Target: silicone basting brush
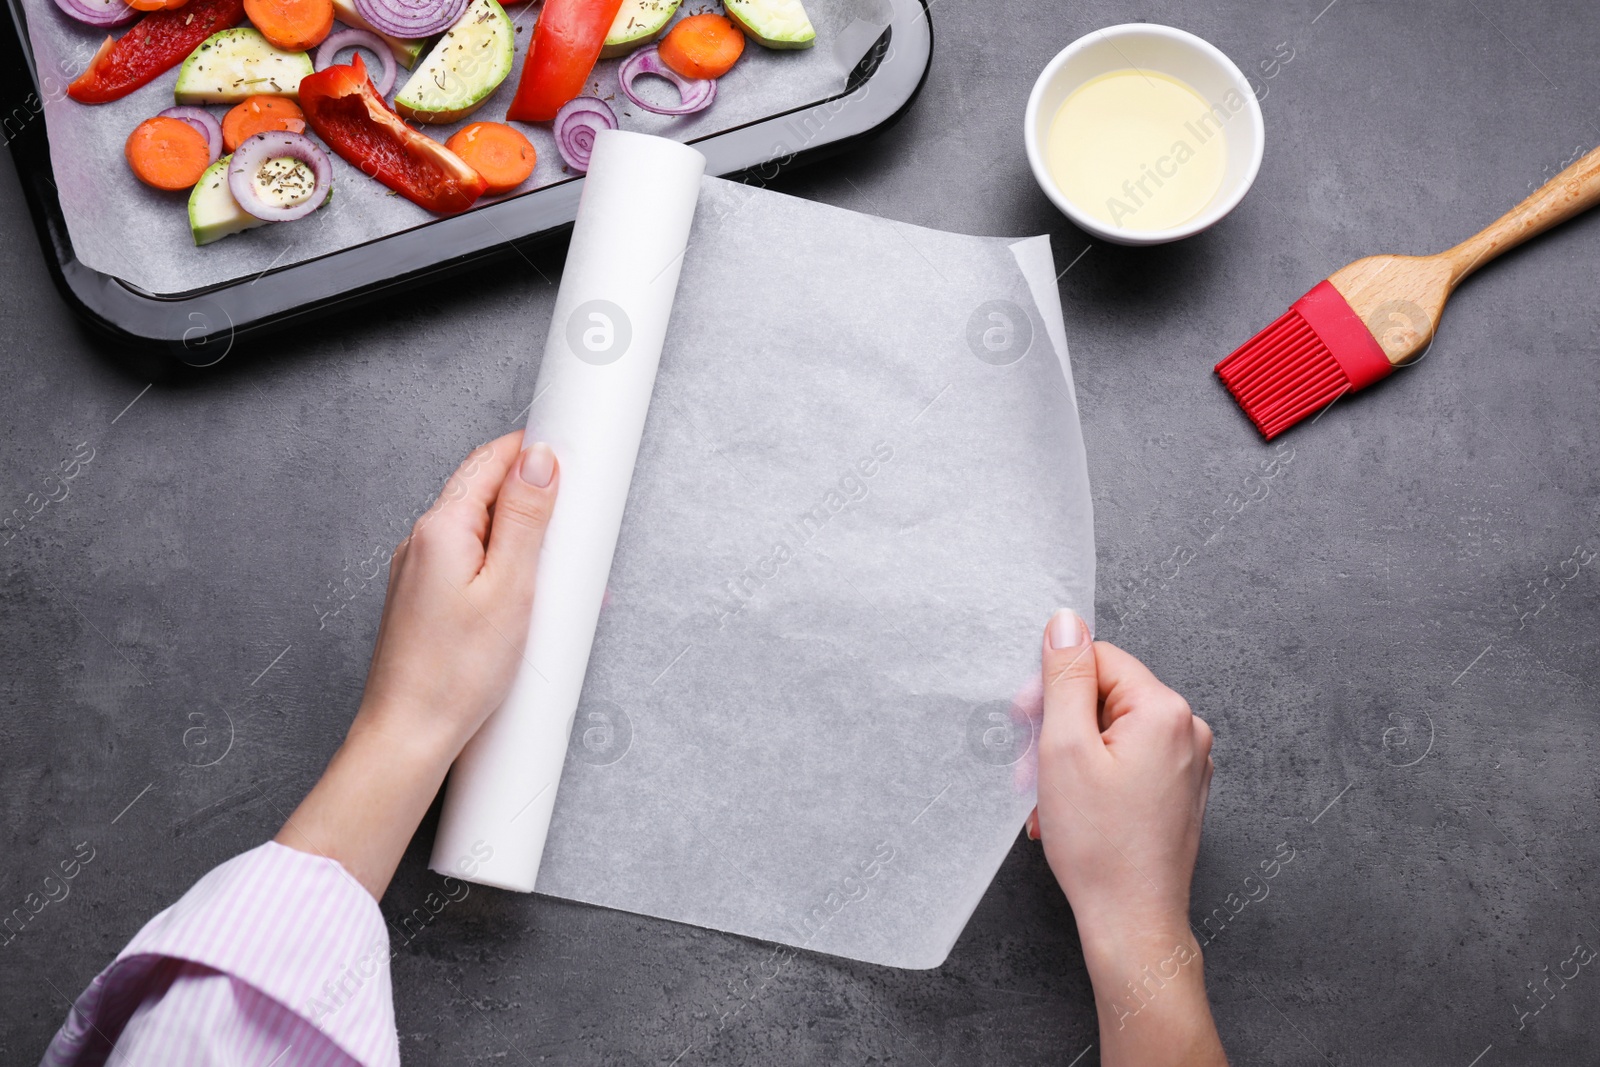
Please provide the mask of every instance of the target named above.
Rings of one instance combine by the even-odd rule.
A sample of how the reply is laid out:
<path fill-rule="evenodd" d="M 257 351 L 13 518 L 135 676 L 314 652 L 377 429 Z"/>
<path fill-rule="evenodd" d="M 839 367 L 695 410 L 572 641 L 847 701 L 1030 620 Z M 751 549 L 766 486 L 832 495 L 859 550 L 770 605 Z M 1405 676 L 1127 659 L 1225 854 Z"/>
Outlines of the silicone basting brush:
<path fill-rule="evenodd" d="M 1490 226 L 1449 250 L 1428 257 L 1386 255 L 1363 258 L 1339 270 L 1291 305 L 1286 313 L 1215 366 L 1216 374 L 1268 441 L 1345 394 L 1363 388 L 1424 354 L 1435 333 L 1446 302 L 1457 285 L 1485 263 L 1536 235 L 1600 203 L 1600 147 L 1579 159 Z"/>

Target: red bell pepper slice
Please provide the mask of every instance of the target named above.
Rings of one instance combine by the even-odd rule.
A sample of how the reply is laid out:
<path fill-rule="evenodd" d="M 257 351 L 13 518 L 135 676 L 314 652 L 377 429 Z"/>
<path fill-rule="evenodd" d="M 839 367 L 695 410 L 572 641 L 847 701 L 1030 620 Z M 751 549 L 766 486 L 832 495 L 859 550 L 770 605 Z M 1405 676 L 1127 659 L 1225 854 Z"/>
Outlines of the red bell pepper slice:
<path fill-rule="evenodd" d="M 377 92 L 358 53 L 349 65 L 333 65 L 301 79 L 298 91 L 299 104 L 311 129 L 342 158 L 421 207 L 441 215 L 464 211 L 486 191 L 488 182 L 454 152 L 404 123 Z"/>
<path fill-rule="evenodd" d="M 81 103 L 96 104 L 118 100 L 181 63 L 212 34 L 235 26 L 244 19 L 243 0 L 192 0 L 179 9 L 155 11 L 145 15 L 119 39 L 107 37 L 85 71 L 67 87 L 67 95 Z"/>
<path fill-rule="evenodd" d="M 515 96 L 507 111 L 507 117 L 516 121 L 537 122 L 553 120 L 560 107 L 581 94 L 604 44 L 605 38 L 621 7 L 622 0 L 545 0 L 525 61 Z"/>

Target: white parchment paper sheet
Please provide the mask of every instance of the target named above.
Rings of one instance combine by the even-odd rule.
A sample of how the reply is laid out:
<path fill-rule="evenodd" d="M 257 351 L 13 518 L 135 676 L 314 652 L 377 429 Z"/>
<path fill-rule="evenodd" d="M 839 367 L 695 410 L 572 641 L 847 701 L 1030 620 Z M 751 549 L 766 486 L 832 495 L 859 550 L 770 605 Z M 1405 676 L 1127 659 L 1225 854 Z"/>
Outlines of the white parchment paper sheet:
<path fill-rule="evenodd" d="M 436 871 L 518 891 L 534 889 L 630 488 L 707 160 L 695 149 L 658 136 L 607 130 L 597 136 L 535 385 L 524 440 L 550 444 L 560 464 L 560 493 L 538 555 L 537 590 L 524 654 L 509 694 L 466 746 L 452 768 L 430 863 Z"/>
<path fill-rule="evenodd" d="M 1094 548 L 1090 494 L 1048 241 L 966 237 L 911 227 L 715 179 L 704 180 L 653 399 L 537 886 L 538 891 L 882 964 L 926 969 L 942 963 L 1033 806 L 1039 644 L 1048 614 L 1064 604 L 1093 619 Z"/>
<path fill-rule="evenodd" d="M 335 173 L 333 201 L 309 219 L 254 229 L 201 248 L 194 246 L 187 219 L 187 193 L 167 193 L 149 188 L 135 179 L 124 161 L 123 145 L 135 125 L 172 105 L 176 68 L 121 100 L 101 105 L 82 105 L 64 96 L 65 86 L 84 69 L 106 32 L 75 23 L 48 0 L 22 0 L 39 81 L 55 179 L 74 252 L 84 264 L 157 294 L 176 294 L 292 264 L 428 223 L 435 218 L 331 154 Z M 775 52 L 750 43 L 737 66 L 720 81 L 717 102 L 699 114 L 674 118 L 655 115 L 633 106 L 616 87 L 617 60 L 602 60 L 597 66 L 589 90 L 613 103 L 623 128 L 688 141 L 827 99 L 843 91 L 847 75 L 875 37 L 856 23 L 887 24 L 887 7 L 879 0 L 808 0 L 806 6 L 818 33 L 818 44 L 810 50 Z M 484 108 L 455 125 L 423 127 L 440 142 L 460 127 L 481 119 L 502 121 L 516 86 L 540 4 L 526 2 L 506 7 L 519 30 L 513 71 Z M 518 124 L 539 153 L 536 169 L 524 191 L 568 179 L 547 124 Z M 672 87 L 648 77 L 639 83 L 640 90 L 670 101 Z M 410 74 L 399 68 L 395 92 Z M 686 3 L 679 18 L 699 7 Z M 228 108 L 209 108 L 220 119 Z"/>

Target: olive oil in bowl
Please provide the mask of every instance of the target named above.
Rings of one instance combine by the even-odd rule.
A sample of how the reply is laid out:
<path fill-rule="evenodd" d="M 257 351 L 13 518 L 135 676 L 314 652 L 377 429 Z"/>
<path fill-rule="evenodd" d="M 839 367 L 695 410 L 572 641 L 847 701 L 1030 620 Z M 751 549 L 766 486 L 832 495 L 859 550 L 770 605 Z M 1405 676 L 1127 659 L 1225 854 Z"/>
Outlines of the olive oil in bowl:
<path fill-rule="evenodd" d="M 1213 107 L 1190 85 L 1165 73 L 1131 68 L 1107 72 L 1080 85 L 1062 103 L 1048 129 L 1044 147 L 1049 172 L 1063 194 L 1081 210 L 1108 225 L 1125 230 L 1166 230 L 1183 225 L 1208 207 L 1222 187 L 1228 160 L 1224 126 L 1233 115 L 1225 106 Z"/>

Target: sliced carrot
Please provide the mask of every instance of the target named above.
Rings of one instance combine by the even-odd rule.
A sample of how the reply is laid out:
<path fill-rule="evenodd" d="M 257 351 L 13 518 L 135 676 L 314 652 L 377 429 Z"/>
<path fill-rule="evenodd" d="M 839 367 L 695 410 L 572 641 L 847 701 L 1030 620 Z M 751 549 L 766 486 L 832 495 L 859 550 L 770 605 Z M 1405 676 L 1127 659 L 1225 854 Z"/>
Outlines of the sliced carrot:
<path fill-rule="evenodd" d="M 331 32 L 334 16 L 333 0 L 244 0 L 245 13 L 250 22 L 273 46 L 290 51 L 303 51 L 319 45 Z"/>
<path fill-rule="evenodd" d="M 178 190 L 190 188 L 198 181 L 210 163 L 209 144 L 205 136 L 187 122 L 174 118 L 157 116 L 146 120 L 134 129 L 125 143 L 125 156 L 136 177 L 147 184 L 162 190 Z"/>
<path fill-rule="evenodd" d="M 303 112 L 293 100 L 280 96 L 259 95 L 249 97 L 229 111 L 222 121 L 222 131 L 225 150 L 230 153 L 250 137 L 262 132 L 277 131 L 303 133 L 306 127 Z"/>
<path fill-rule="evenodd" d="M 660 59 L 672 70 L 685 78 L 698 79 L 716 79 L 726 74 L 741 56 L 745 45 L 743 32 L 727 17 L 710 13 L 695 15 L 682 19 L 668 33 L 659 46 Z"/>
<path fill-rule="evenodd" d="M 536 150 L 524 135 L 510 126 L 496 122 L 475 122 L 457 132 L 446 141 L 446 147 L 455 153 L 488 182 L 487 194 L 497 194 L 511 191 L 530 177 L 536 164 Z"/>

